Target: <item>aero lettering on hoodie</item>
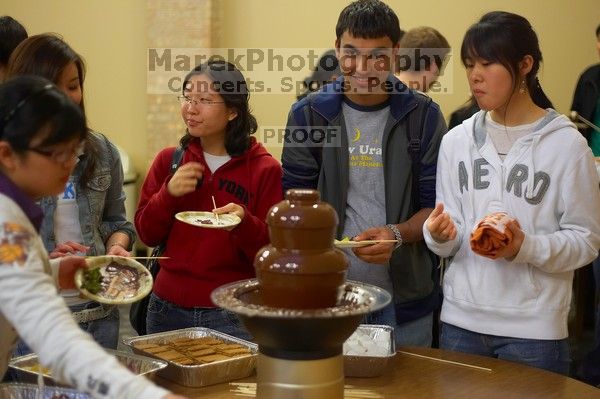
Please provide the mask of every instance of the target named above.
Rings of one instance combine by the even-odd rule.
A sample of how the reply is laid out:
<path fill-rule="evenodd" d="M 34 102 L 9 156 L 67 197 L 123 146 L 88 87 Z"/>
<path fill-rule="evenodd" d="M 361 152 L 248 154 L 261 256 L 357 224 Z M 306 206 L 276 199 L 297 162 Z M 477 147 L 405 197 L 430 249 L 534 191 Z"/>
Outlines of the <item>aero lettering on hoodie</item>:
<path fill-rule="evenodd" d="M 517 163 L 510 168 L 505 187 L 506 192 L 520 198 L 524 197 L 529 204 L 536 205 L 541 203 L 550 186 L 551 180 L 550 175 L 543 171 L 535 171 L 533 179 L 534 184 L 532 192 L 533 196 L 526 196 L 527 188 L 526 184 L 529 176 L 529 166 Z M 474 159 L 472 171 L 472 185 L 474 190 L 484 190 L 488 188 L 490 183 L 487 177 L 490 173 L 488 168 L 489 164 L 484 158 Z M 464 161 L 460 161 L 457 167 L 458 181 L 461 194 L 469 189 L 469 175 L 466 167 Z"/>

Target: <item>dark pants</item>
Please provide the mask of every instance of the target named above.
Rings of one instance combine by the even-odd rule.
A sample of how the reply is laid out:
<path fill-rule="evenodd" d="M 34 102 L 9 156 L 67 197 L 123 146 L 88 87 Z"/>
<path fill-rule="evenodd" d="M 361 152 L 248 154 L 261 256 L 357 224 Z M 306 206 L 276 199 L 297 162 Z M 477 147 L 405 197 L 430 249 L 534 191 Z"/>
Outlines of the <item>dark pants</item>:
<path fill-rule="evenodd" d="M 251 336 L 243 326 L 235 314 L 220 308 L 183 308 L 162 299 L 152 293 L 149 301 L 147 317 L 147 334 L 155 333 L 195 327 L 203 327 L 211 329 L 246 340 L 251 340 Z"/>
<path fill-rule="evenodd" d="M 578 373 L 581 380 L 595 386 L 600 387 L 600 303 L 596 303 L 595 337 L 594 347 L 584 358 Z M 600 299 L 600 255 L 593 263 L 593 269 L 596 287 L 596 300 Z"/>

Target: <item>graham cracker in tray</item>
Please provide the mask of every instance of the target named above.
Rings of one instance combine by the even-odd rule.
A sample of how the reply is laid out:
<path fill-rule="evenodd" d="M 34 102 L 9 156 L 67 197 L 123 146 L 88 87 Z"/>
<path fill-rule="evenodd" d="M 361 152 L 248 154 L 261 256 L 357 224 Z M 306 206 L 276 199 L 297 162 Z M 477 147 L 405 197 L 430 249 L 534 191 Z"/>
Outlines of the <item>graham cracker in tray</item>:
<path fill-rule="evenodd" d="M 252 354 L 249 348 L 239 344 L 226 342 L 214 337 L 199 337 L 197 338 L 182 338 L 176 339 L 162 343 L 152 343 L 134 342 L 133 346 L 137 349 L 157 358 L 177 364 L 186 366 L 206 364 L 219 361 L 227 360 Z"/>

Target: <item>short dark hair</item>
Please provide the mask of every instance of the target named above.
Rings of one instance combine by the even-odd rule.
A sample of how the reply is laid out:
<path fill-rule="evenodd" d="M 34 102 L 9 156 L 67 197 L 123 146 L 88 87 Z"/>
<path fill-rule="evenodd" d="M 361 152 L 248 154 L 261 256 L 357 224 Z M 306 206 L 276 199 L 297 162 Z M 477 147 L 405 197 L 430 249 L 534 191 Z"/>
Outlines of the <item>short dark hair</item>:
<path fill-rule="evenodd" d="M 63 143 L 76 138 L 83 140 L 86 134 L 85 120 L 79 107 L 49 81 L 39 76 L 20 76 L 8 80 L 0 85 L 0 140 L 8 142 L 16 153 L 21 154 L 28 149 L 33 138 L 37 136 L 42 128 L 49 127 L 41 145 L 46 146 Z"/>
<path fill-rule="evenodd" d="M 343 9 L 339 16 L 336 28 L 336 38 L 339 41 L 344 32 L 348 31 L 353 37 L 372 39 L 388 36 L 395 46 L 398 42 L 401 35 L 401 31 L 398 17 L 391 8 L 380 0 L 357 0 Z"/>
<path fill-rule="evenodd" d="M 16 20 L 9 16 L 2 16 L 0 19 L 0 64 L 6 65 L 11 54 L 18 44 L 28 37 L 26 29 Z"/>
<path fill-rule="evenodd" d="M 596 37 L 600 37 L 600 25 L 599 23 L 598 28 L 597 26 L 595 33 L 596 31 Z"/>
<path fill-rule="evenodd" d="M 213 83 L 212 88 L 219 93 L 227 107 L 233 109 L 237 112 L 237 116 L 227 123 L 225 137 L 225 146 L 227 153 L 231 156 L 241 156 L 250 146 L 250 135 L 255 133 L 258 128 L 256 118 L 252 115 L 249 104 L 249 92 L 246 81 L 243 75 L 233 64 L 223 60 L 212 60 L 197 66 L 190 72 L 186 76 L 183 83 L 182 90 L 184 94 L 190 80 L 193 76 L 206 74 Z M 181 147 L 186 147 L 189 142 L 193 138 L 187 131 L 185 136 L 181 138 L 180 143 Z"/>

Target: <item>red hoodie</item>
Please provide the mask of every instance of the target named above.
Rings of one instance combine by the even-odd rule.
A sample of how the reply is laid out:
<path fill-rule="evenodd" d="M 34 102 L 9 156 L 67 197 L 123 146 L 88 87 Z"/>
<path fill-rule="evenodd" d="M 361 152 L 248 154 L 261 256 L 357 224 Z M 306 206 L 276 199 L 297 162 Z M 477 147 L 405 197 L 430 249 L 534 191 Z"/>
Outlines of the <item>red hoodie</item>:
<path fill-rule="evenodd" d="M 203 163 L 205 170 L 202 181 L 196 190 L 181 197 L 174 197 L 167 191 L 167 183 L 171 177 L 170 166 L 175 148 L 164 149 L 156 157 L 143 184 L 140 199 L 135 217 L 135 225 L 140 239 L 149 246 L 155 246 L 166 241 L 166 248 L 162 255 L 170 258 L 160 261 L 161 269 L 153 288 L 154 293 L 163 299 L 183 307 L 214 307 L 209 294 L 218 286 L 242 279 L 254 277 L 253 260 L 258 250 L 269 241 L 267 226 L 265 221 L 268 210 L 283 198 L 281 185 L 282 171 L 280 163 L 269 154 L 263 146 L 252 137 L 250 149 L 240 156 L 232 158 L 212 174 L 204 158 L 199 141 L 192 141 L 185 150 L 181 165 L 191 161 Z M 176 220 L 174 214 L 184 211 L 209 211 L 213 209 L 211 195 L 214 195 L 217 206 L 223 206 L 232 201 L 245 207 L 245 216 L 241 223 L 231 231 L 196 227 Z"/>

